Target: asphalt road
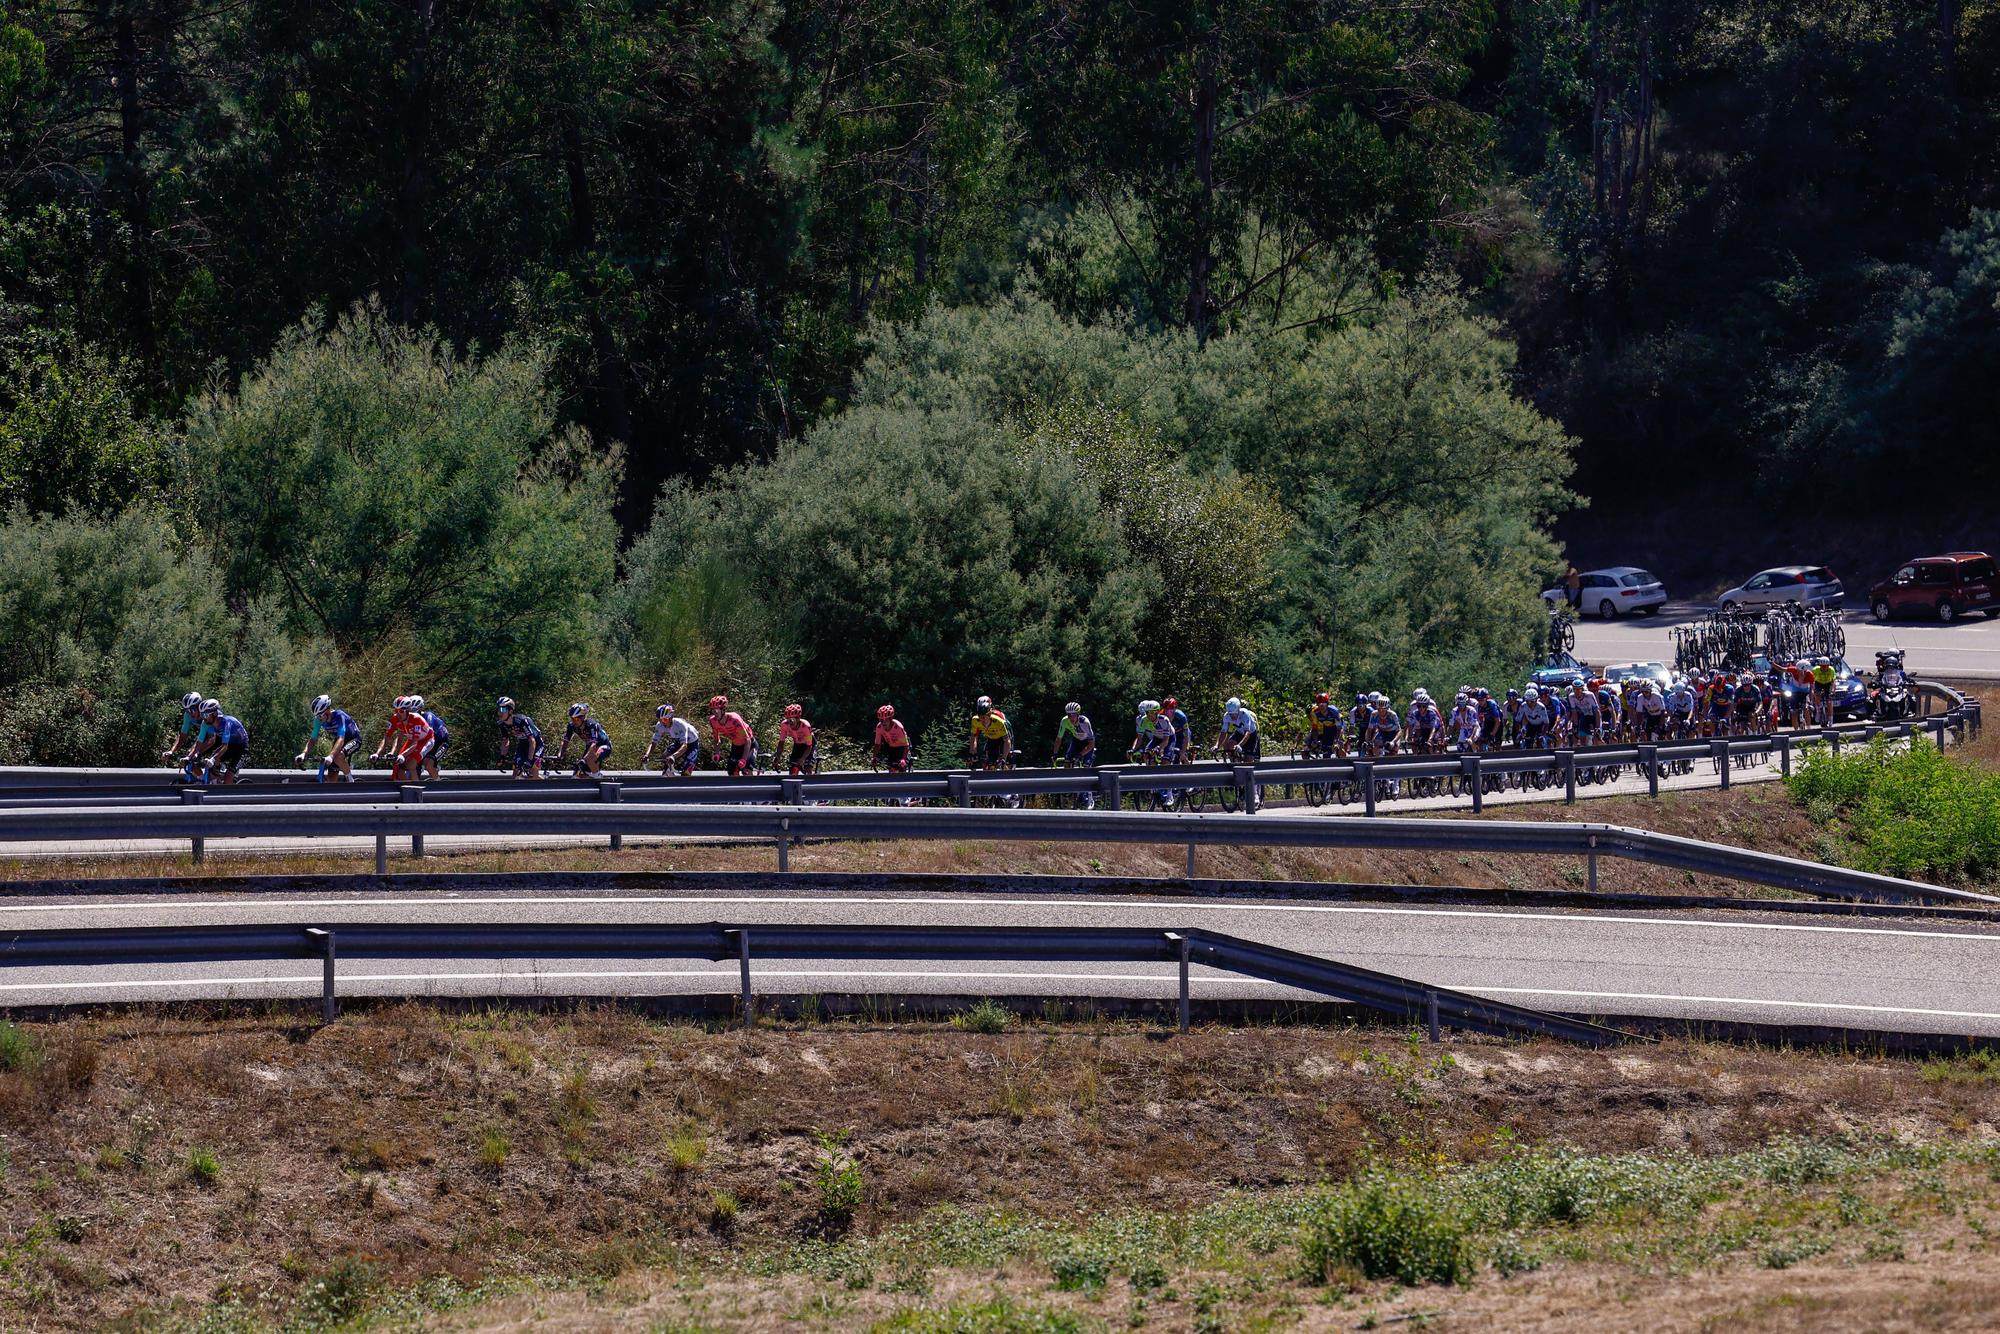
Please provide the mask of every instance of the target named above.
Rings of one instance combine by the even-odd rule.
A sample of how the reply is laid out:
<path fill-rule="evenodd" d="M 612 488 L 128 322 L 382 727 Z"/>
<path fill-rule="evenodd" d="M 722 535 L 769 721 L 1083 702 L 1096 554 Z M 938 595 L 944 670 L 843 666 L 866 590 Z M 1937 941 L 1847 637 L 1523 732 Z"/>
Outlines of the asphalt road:
<path fill-rule="evenodd" d="M 1906 667 L 1919 679 L 2000 680 L 2000 621 L 1973 616 L 1948 626 L 1922 621 L 1875 622 L 1863 608 L 1850 608 L 1843 613 L 1850 662 L 1859 670 L 1871 670 L 1876 650 L 1899 647 L 1907 650 Z M 1589 617 L 1577 622 L 1576 657 L 1596 665 L 1627 661 L 1673 661 L 1670 627 L 1706 617 L 1707 609 L 1674 602 L 1653 615 L 1605 622 Z"/>
<path fill-rule="evenodd" d="M 1603 1015 L 1635 1015 L 2000 1036 L 2000 928 L 1871 920 L 1864 924 L 1742 913 L 1708 915 L 1532 911 L 1326 903 L 896 895 L 785 894 L 622 896 L 340 896 L 290 900 L 268 896 L 0 902 L 0 930 L 46 925 L 405 921 L 725 922 L 744 923 L 872 921 L 916 924 L 1098 925 L 1207 928 L 1539 1008 Z M 341 961 L 341 995 L 450 995 L 727 994 L 736 989 L 735 965 L 651 960 Z M 880 993 L 1167 997 L 1175 986 L 1172 966 L 1009 964 L 754 963 L 753 984 L 762 994 Z M 314 996 L 320 985 L 317 966 L 304 961 L 273 966 L 202 963 L 171 966 L 0 970 L 0 1004 Z M 1283 998 L 1285 989 L 1198 968 L 1193 982 L 1197 996 Z"/>

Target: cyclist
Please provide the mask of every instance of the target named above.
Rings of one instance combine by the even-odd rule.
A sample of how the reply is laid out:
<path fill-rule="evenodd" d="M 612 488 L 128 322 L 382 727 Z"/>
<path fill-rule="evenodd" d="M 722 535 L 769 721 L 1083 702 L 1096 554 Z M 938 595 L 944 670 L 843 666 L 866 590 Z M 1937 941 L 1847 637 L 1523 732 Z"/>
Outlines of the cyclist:
<path fill-rule="evenodd" d="M 1258 722 L 1252 711 L 1245 707 L 1239 698 L 1231 697 L 1225 704 L 1221 725 L 1217 735 L 1214 748 L 1219 755 L 1240 755 L 1253 764 L 1261 758 L 1261 739 Z"/>
<path fill-rule="evenodd" d="M 1601 717 L 1596 696 L 1588 687 L 1584 677 L 1580 675 L 1571 679 L 1567 701 L 1568 709 L 1573 719 L 1573 736 L 1579 743 L 1590 744 L 1600 740 Z"/>
<path fill-rule="evenodd" d="M 1357 746 L 1364 745 L 1367 728 L 1372 712 L 1372 707 L 1367 693 L 1358 693 L 1355 698 L 1355 704 L 1349 712 L 1349 731 L 1353 744 Z"/>
<path fill-rule="evenodd" d="M 370 757 L 370 763 L 378 762 L 386 756 L 391 760 L 391 778 L 398 781 L 420 775 L 423 755 L 434 738 L 429 725 L 411 706 L 412 696 L 401 696 L 394 701 L 391 718 L 380 745 Z"/>
<path fill-rule="evenodd" d="M 1174 734 L 1173 747 L 1175 762 L 1185 764 L 1192 763 L 1191 724 L 1187 715 L 1175 697 L 1168 697 L 1162 703 L 1163 714 L 1172 722 Z"/>
<path fill-rule="evenodd" d="M 1676 676 L 1664 700 L 1673 733 L 1678 738 L 1684 738 L 1694 735 L 1694 713 L 1696 706 L 1696 693 L 1685 676 Z"/>
<path fill-rule="evenodd" d="M 503 696 L 497 702 L 497 716 L 501 739 L 502 771 L 511 766 L 515 778 L 540 780 L 545 752 L 545 742 L 539 727 L 531 717 L 519 711 L 511 698 Z"/>
<path fill-rule="evenodd" d="M 357 722 L 347 712 L 335 708 L 329 695 L 321 694 L 314 699 L 310 707 L 311 727 L 304 746 L 295 759 L 295 764 L 303 766 L 314 743 L 324 731 L 328 738 L 328 754 L 320 763 L 319 781 L 326 782 L 329 770 L 338 774 L 341 782 L 354 782 L 350 759 L 362 743 L 362 735 Z"/>
<path fill-rule="evenodd" d="M 1635 739 L 1653 741 L 1661 740 L 1666 720 L 1665 700 L 1652 679 L 1642 679 L 1639 684 L 1639 696 L 1629 713 L 1633 720 Z"/>
<path fill-rule="evenodd" d="M 1136 763 L 1145 758 L 1160 764 L 1171 764 L 1175 762 L 1174 730 L 1171 718 L 1162 712 L 1160 701 L 1147 699 L 1140 702 L 1135 723 L 1135 735 L 1131 748 L 1131 760 Z"/>
<path fill-rule="evenodd" d="M 1734 691 L 1734 675 L 1717 672 L 1712 674 L 1709 681 L 1706 725 L 1704 735 L 1710 737 L 1727 736 Z"/>
<path fill-rule="evenodd" d="M 1454 698 L 1453 706 L 1447 718 L 1447 724 L 1454 748 L 1461 754 L 1472 753 L 1478 749 L 1483 728 L 1481 714 L 1473 695 L 1467 690 L 1461 690 Z"/>
<path fill-rule="evenodd" d="M 1093 725 L 1078 703 L 1071 702 L 1064 705 L 1064 716 L 1058 726 L 1057 762 L 1074 766 L 1094 767 L 1097 746 Z"/>
<path fill-rule="evenodd" d="M 1831 725 L 1833 691 L 1839 674 L 1828 656 L 1815 657 L 1811 671 L 1811 697 L 1814 722 L 1817 726 L 1826 727 Z"/>
<path fill-rule="evenodd" d="M 580 742 L 580 755 L 576 765 L 579 776 L 594 776 L 600 773 L 604 761 L 608 759 L 613 747 L 608 733 L 592 715 L 588 702 L 576 702 L 569 707 L 566 729 L 555 760 L 558 765 L 566 763 L 568 746 L 573 738 Z"/>
<path fill-rule="evenodd" d="M 742 716 L 729 708 L 729 699 L 724 695 L 716 695 L 708 701 L 708 713 L 714 750 L 731 777 L 740 777 L 756 769 L 757 757 L 754 731 Z"/>
<path fill-rule="evenodd" d="M 1530 685 L 1525 688 L 1518 717 L 1516 743 L 1518 748 L 1527 749 L 1541 748 L 1546 744 L 1552 721 L 1552 716 L 1537 687 Z"/>
<path fill-rule="evenodd" d="M 911 740 L 904 725 L 897 719 L 892 705 L 884 704 L 877 709 L 871 760 L 880 757 L 886 750 L 890 772 L 908 772 L 911 760 Z"/>
<path fill-rule="evenodd" d="M 423 696 L 411 696 L 411 709 L 419 715 L 431 730 L 432 738 L 420 755 L 420 773 L 426 771 L 432 780 L 442 780 L 441 761 L 451 745 L 450 731 L 436 711 L 430 710 Z"/>
<path fill-rule="evenodd" d="M 1407 713 L 1410 751 L 1421 754 L 1440 753 L 1443 749 L 1443 716 L 1426 689 L 1419 688 L 1414 695 Z"/>
<path fill-rule="evenodd" d="M 969 762 L 972 768 L 997 768 L 1006 766 L 1011 760 L 1013 739 L 1011 725 L 1004 712 L 994 708 L 990 696 L 981 695 L 975 702 L 975 710 L 970 721 Z"/>
<path fill-rule="evenodd" d="M 791 777 L 814 772 L 816 753 L 815 731 L 810 721 L 804 718 L 802 705 L 793 702 L 785 707 L 778 734 L 779 738 L 776 757 L 778 765 L 785 768 Z"/>
<path fill-rule="evenodd" d="M 1315 702 L 1308 711 L 1308 736 L 1306 750 L 1307 757 L 1346 757 L 1347 751 L 1343 712 L 1331 703 L 1331 692 L 1321 691 L 1315 697 Z"/>
<path fill-rule="evenodd" d="M 698 766 L 700 754 L 699 732 L 693 725 L 678 717 L 672 704 L 660 704 L 656 710 L 656 725 L 642 757 L 640 768 L 646 768 L 656 747 L 665 746 L 666 754 L 661 773 L 675 772 L 685 777 Z"/>
<path fill-rule="evenodd" d="M 210 780 L 233 785 L 238 781 L 241 763 L 247 748 L 249 738 L 246 727 L 235 717 L 223 713 L 219 701 L 207 698 L 202 704 L 203 731 L 207 733 L 207 742 L 198 742 L 196 747 L 209 772 Z M 191 772 L 195 757 L 192 751 L 190 757 Z"/>
<path fill-rule="evenodd" d="M 1759 731 L 1766 702 L 1762 678 L 1754 673 L 1746 673 L 1735 689 L 1732 701 L 1736 734 L 1753 735 Z"/>
<path fill-rule="evenodd" d="M 1379 692 L 1372 692 L 1369 697 L 1371 712 L 1364 740 L 1367 754 L 1373 758 L 1396 753 L 1398 739 L 1402 730 L 1402 720 L 1394 710 L 1388 697 Z"/>
<path fill-rule="evenodd" d="M 202 706 L 205 698 L 197 691 L 189 691 L 180 700 L 181 715 L 177 731 L 170 735 L 170 746 L 159 755 L 162 762 L 170 762 L 184 742 L 192 749 L 202 732 Z"/>
<path fill-rule="evenodd" d="M 1489 689 L 1482 687 L 1475 692 L 1474 699 L 1479 712 L 1481 727 L 1479 742 L 1481 750 L 1490 752 L 1500 748 L 1506 717 L 1505 711 L 1500 701 L 1494 699 Z"/>
<path fill-rule="evenodd" d="M 1508 688 L 1502 705 L 1503 727 L 1502 744 L 1518 746 L 1521 734 L 1521 721 L 1522 699 L 1520 690 L 1516 688 Z"/>

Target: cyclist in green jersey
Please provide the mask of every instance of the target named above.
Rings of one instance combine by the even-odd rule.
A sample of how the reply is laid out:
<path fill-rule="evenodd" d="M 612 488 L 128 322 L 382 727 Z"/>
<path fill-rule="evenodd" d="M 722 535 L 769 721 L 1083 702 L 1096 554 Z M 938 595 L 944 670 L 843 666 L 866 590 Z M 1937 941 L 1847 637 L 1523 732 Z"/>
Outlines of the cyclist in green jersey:
<path fill-rule="evenodd" d="M 1096 738 L 1091 720 L 1083 712 L 1079 704 L 1073 702 L 1066 704 L 1063 718 L 1058 727 L 1057 758 L 1059 762 L 1086 767 L 1094 766 L 1096 751 Z"/>

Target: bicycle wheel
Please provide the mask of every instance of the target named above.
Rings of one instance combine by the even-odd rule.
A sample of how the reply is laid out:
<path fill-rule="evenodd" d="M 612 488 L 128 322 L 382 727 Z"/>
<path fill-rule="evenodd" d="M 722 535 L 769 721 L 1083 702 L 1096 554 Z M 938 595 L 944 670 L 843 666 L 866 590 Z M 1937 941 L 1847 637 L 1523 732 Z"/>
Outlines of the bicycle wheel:
<path fill-rule="evenodd" d="M 1239 794 L 1237 789 L 1232 785 L 1216 789 L 1218 800 L 1223 811 L 1232 813 L 1237 810 L 1239 802 Z"/>

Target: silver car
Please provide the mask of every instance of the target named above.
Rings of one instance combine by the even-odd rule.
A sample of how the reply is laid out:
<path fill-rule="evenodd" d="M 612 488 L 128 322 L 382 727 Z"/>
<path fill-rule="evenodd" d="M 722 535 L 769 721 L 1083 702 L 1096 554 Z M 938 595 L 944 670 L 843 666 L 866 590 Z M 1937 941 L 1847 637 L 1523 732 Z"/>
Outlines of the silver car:
<path fill-rule="evenodd" d="M 1722 593 L 1719 601 L 1723 611 L 1746 610 L 1781 603 L 1798 603 L 1810 607 L 1838 607 L 1844 596 L 1844 587 L 1832 571 L 1823 566 L 1796 565 L 1763 570 L 1739 586 Z"/>
<path fill-rule="evenodd" d="M 1672 674 L 1663 662 L 1654 661 L 1612 664 L 1603 671 L 1605 681 L 1622 686 L 1629 680 L 1642 677 L 1652 680 L 1657 688 L 1663 692 L 1670 688 L 1672 683 Z"/>
<path fill-rule="evenodd" d="M 1656 610 L 1668 600 L 1661 583 L 1649 572 L 1638 567 L 1608 567 L 1582 573 L 1578 612 L 1610 620 L 1622 614 L 1643 614 Z M 1547 605 L 1555 605 L 1567 601 L 1566 589 L 1559 586 L 1547 590 L 1541 595 Z"/>

